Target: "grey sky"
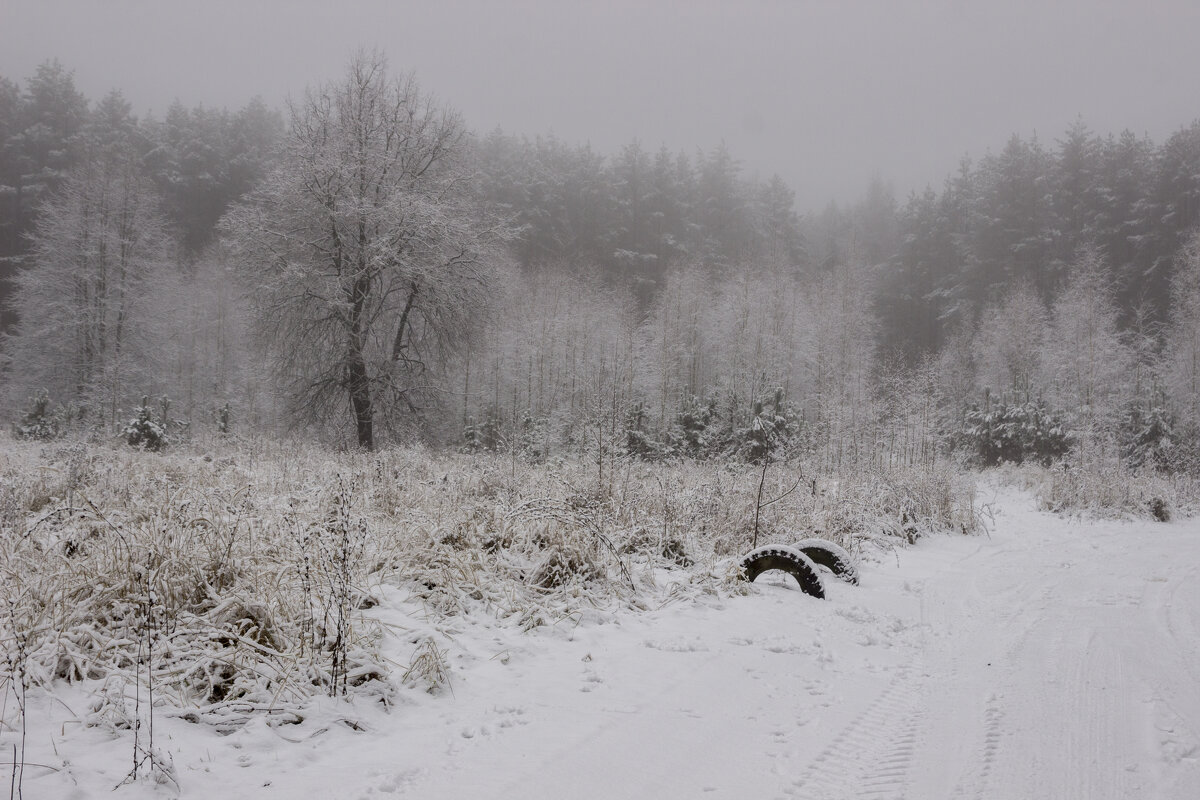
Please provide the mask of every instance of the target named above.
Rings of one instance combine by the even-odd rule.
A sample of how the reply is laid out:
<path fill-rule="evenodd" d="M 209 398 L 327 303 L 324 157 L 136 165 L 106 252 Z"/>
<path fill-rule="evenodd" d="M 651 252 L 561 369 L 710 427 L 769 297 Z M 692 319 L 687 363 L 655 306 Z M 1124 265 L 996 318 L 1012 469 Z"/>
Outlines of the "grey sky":
<path fill-rule="evenodd" d="M 963 156 L 1000 148 L 1011 133 L 1037 134 L 1049 147 L 1079 115 L 1098 133 L 1128 128 L 1159 141 L 1200 115 L 1199 3 L 1191 0 L 953 2 L 942 0 L 767 2 L 386 2 L 382 0 L 169 1 L 165 0 L 0 0 L 0 74 L 23 82 L 41 61 L 54 56 L 74 71 L 78 87 L 93 99 L 119 87 L 140 113 L 164 110 L 176 96 L 185 103 L 237 107 L 258 93 L 274 106 L 311 84 L 339 77 L 349 55 L 360 46 L 382 48 L 396 70 L 415 70 L 423 86 L 462 111 L 473 129 L 554 134 L 610 153 L 637 135 L 647 148 L 708 149 L 724 139 L 750 173 L 779 172 L 795 188 L 800 211 L 859 196 L 874 173 L 891 182 L 899 198 L 930 183 L 937 187 Z"/>

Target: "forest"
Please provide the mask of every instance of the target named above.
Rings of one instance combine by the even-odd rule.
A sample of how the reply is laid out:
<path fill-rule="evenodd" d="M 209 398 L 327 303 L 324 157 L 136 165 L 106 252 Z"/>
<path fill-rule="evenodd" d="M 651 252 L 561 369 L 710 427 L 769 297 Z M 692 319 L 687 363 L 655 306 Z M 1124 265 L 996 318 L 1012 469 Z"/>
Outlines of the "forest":
<path fill-rule="evenodd" d="M 338 446 L 421 441 L 440 447 L 510 452 L 536 460 L 556 456 L 761 459 L 810 453 L 829 463 L 933 460 L 957 452 L 984 464 L 1090 453 L 1126 467 L 1195 470 L 1200 333 L 1200 121 L 1158 144 L 1130 133 L 1098 135 L 1079 120 L 1051 144 L 1013 134 L 999 151 L 968 159 L 941 185 L 899 200 L 878 180 L 855 203 L 801 216 L 784 181 L 745 175 L 725 145 L 690 154 L 631 142 L 610 154 L 552 137 L 466 131 L 459 114 L 371 56 L 359 56 L 344 75 L 278 111 L 257 100 L 236 111 L 173 104 L 162 118 L 137 118 L 118 90 L 94 102 L 76 90 L 70 70 L 53 60 L 24 81 L 0 80 L 0 253 L 4 267 L 4 408 L 18 435 L 39 438 L 74 431 L 118 435 L 140 417 L 167 441 L 201 432 L 296 433 Z"/>

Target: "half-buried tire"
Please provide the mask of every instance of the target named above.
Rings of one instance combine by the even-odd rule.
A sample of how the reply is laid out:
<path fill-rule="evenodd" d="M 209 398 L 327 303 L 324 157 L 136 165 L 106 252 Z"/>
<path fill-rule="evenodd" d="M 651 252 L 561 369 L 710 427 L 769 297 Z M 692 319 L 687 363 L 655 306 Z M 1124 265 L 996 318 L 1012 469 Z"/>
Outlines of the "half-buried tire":
<path fill-rule="evenodd" d="M 747 580 L 752 582 L 762 573 L 771 570 L 781 570 L 795 577 L 801 588 L 806 594 L 823 599 L 825 595 L 823 582 L 814 562 L 802 552 L 792 547 L 781 545 L 768 545 L 756 549 L 748 554 L 742 559 L 741 566 Z"/>
<path fill-rule="evenodd" d="M 859 579 L 857 571 L 848 552 L 839 546 L 826 540 L 813 538 L 801 540 L 792 546 L 802 552 L 817 564 L 828 568 L 840 579 L 848 583 L 858 585 Z"/>

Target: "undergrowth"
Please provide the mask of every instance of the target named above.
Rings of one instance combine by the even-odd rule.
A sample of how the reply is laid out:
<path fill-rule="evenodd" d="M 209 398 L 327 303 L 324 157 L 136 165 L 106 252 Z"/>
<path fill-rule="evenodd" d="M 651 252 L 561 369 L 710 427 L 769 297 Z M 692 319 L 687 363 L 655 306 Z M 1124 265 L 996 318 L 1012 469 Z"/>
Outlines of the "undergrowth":
<path fill-rule="evenodd" d="M 1001 481 L 1033 493 L 1042 509 L 1056 513 L 1069 514 L 1089 514 L 1101 517 L 1147 518 L 1165 522 L 1177 516 L 1194 514 L 1200 507 L 1200 484 L 1194 476 L 1183 474 L 1166 474 L 1147 468 L 1133 470 L 1116 458 L 1099 457 L 1087 460 L 1061 461 L 1049 467 L 1029 464 L 1003 466 L 998 473 Z"/>
<path fill-rule="evenodd" d="M 616 462 L 599 483 L 594 465 L 578 461 L 533 465 L 502 456 L 437 453 L 418 448 L 343 455 L 278 441 L 197 441 L 160 454 L 96 444 L 9 441 L 0 446 L 0 583 L 6 614 L 1 622 L 4 692 L 66 681 L 90 686 L 95 699 L 87 724 L 137 730 L 142 716 L 155 710 L 230 727 L 258 712 L 286 722 L 315 694 L 362 694 L 390 704 L 396 686 L 419 686 L 435 691 L 450 680 L 445 647 L 432 637 L 418 638 L 410 665 L 395 664 L 382 655 L 386 628 L 370 609 L 398 591 L 407 611 L 425 626 L 475 613 L 528 630 L 596 610 L 645 609 L 682 596 L 734 590 L 734 557 L 748 549 L 756 525 L 763 544 L 822 535 L 856 554 L 869 542 L 904 543 L 933 530 L 974 531 L 973 481 L 946 465 L 839 476 L 810 476 L 800 464 L 775 464 L 766 469 L 738 464 Z M 130 711 L 128 700 L 144 687 L 152 692 L 149 709 Z"/>

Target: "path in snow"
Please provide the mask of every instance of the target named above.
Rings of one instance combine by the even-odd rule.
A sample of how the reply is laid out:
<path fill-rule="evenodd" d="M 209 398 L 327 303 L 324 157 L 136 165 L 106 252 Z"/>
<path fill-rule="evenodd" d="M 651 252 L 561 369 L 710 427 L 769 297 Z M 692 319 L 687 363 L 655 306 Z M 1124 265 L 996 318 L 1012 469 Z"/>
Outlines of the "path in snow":
<path fill-rule="evenodd" d="M 531 636 L 496 627 L 464 626 L 455 644 L 454 696 L 408 695 L 408 703 L 389 715 L 361 709 L 367 734 L 311 721 L 284 730 L 289 742 L 258 724 L 226 737 L 176 721 L 164 723 L 185 797 L 650 798 L 1014 798 L 1153 798 L 1191 800 L 1200 794 L 1200 520 L 1160 524 L 1065 520 L 1033 511 L 1028 500 L 1006 498 L 991 537 L 934 537 L 863 568 L 861 588 L 828 579 L 829 601 L 807 598 L 789 578 L 762 576 L 750 596 L 675 605 L 612 623 L 550 628 Z M 59 749 L 83 751 L 90 735 L 81 734 L 58 742 Z M 97 782 L 95 796 L 107 796 L 110 786 Z"/>

